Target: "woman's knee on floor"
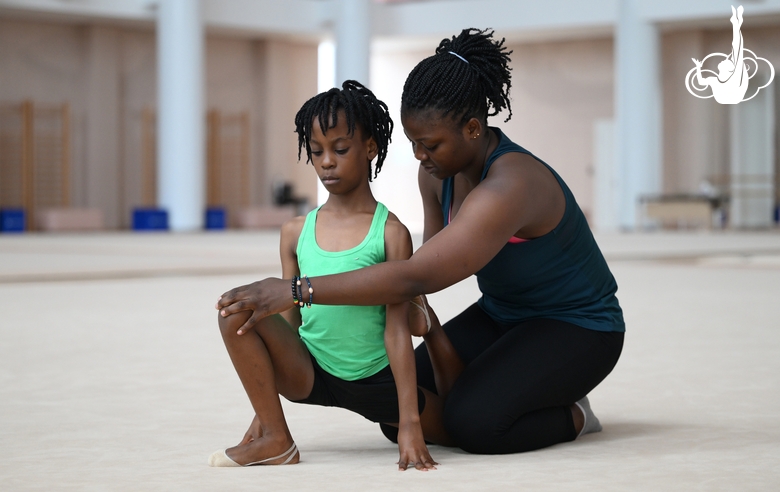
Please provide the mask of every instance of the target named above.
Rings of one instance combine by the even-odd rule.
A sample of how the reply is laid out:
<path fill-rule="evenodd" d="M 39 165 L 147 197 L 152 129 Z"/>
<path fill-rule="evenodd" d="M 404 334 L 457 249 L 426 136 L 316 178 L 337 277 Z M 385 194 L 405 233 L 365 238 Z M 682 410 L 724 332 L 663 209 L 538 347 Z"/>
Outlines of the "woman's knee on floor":
<path fill-rule="evenodd" d="M 451 394 L 444 406 L 443 421 L 445 430 L 460 448 L 468 452 L 478 454 L 494 454 L 493 449 L 499 437 L 500 417 L 480 402 L 478 398 L 455 398 Z"/>
<path fill-rule="evenodd" d="M 475 454 L 495 454 L 495 448 L 497 443 L 495 426 L 485 420 L 484 417 L 478 415 L 471 418 L 464 418 L 463 414 L 444 412 L 444 425 L 445 429 L 449 435 L 454 441 L 455 445 L 467 452 Z"/>

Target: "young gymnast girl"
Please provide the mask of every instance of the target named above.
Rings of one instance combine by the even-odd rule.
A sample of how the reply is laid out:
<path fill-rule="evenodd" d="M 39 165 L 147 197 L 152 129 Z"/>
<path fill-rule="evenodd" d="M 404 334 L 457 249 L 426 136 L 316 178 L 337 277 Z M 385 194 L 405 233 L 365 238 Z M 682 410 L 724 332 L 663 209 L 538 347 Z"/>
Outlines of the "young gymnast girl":
<path fill-rule="evenodd" d="M 453 357 L 454 352 L 433 313 L 427 310 L 423 297 L 414 301 L 420 309 L 409 310 L 407 302 L 376 306 L 316 305 L 317 294 L 308 277 L 346 272 L 382 262 L 408 259 L 413 251 L 410 236 L 404 225 L 373 196 L 368 182 L 379 173 L 385 159 L 393 125 L 386 105 L 357 81 L 346 81 L 342 86 L 317 95 L 305 103 L 295 117 L 300 153 L 303 148 L 329 194 L 327 202 L 304 217 L 295 218 L 282 227 L 280 248 L 283 276 L 288 281 L 289 309 L 279 315 L 263 318 L 249 331 L 238 330 L 250 319 L 251 310 L 219 317 L 219 325 L 227 350 L 256 414 L 240 445 L 210 455 L 210 466 L 278 465 L 299 463 L 300 454 L 287 425 L 278 395 L 294 402 L 346 408 L 376 422 L 397 428 L 401 471 L 411 467 L 423 470 L 436 468 L 424 440 L 448 445 L 450 441 L 441 424 L 442 396 L 417 387 L 410 330 L 442 348 L 443 357 Z M 452 369 L 458 367 L 457 355 L 454 364 L 443 358 L 439 394 L 445 393 L 454 379 Z M 372 177 L 371 161 L 377 159 Z"/>

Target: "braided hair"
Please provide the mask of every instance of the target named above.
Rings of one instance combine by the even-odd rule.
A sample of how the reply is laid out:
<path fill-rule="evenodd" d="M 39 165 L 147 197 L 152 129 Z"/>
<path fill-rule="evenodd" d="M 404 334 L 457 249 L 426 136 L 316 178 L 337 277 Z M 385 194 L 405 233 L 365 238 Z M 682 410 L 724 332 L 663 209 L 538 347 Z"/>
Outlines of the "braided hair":
<path fill-rule="evenodd" d="M 509 112 L 505 122 L 511 118 L 512 112 L 509 96 L 511 85 L 510 51 L 504 46 L 505 39 L 493 40 L 493 30 L 469 28 L 450 39 L 443 39 L 433 55 L 423 60 L 410 72 L 403 89 L 401 113 L 431 108 L 442 112 L 442 116 L 449 114 L 462 124 L 474 117 L 484 120 L 506 108 Z"/>
<path fill-rule="evenodd" d="M 342 89 L 334 88 L 313 97 L 306 102 L 297 113 L 295 118 L 296 132 L 298 136 L 298 157 L 300 161 L 302 148 L 306 148 L 307 162 L 312 160 L 311 142 L 312 130 L 315 117 L 324 135 L 329 128 L 337 126 L 339 109 L 345 113 L 349 136 L 353 135 L 358 124 L 365 138 L 373 137 L 377 145 L 378 152 L 373 177 L 378 175 L 385 159 L 393 128 L 393 122 L 389 114 L 387 105 L 376 97 L 371 90 L 354 80 L 347 80 L 342 85 Z M 368 181 L 372 181 L 371 172 Z"/>

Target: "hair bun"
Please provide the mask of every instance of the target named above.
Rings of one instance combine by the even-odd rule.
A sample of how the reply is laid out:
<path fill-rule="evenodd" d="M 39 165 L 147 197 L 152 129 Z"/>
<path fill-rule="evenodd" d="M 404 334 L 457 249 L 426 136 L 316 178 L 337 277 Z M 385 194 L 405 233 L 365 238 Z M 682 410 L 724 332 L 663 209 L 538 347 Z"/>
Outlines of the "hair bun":
<path fill-rule="evenodd" d="M 497 114 L 504 109 L 508 110 L 509 114 L 505 121 L 510 120 L 512 113 L 509 93 L 511 86 L 511 70 L 509 66 L 511 50 L 506 49 L 504 37 L 500 41 L 493 38 L 494 30 L 488 29 L 467 28 L 461 31 L 458 35 L 443 39 L 435 50 L 435 55 L 420 62 L 412 71 L 406 81 L 402 98 L 402 110 L 419 109 L 430 107 L 440 110 L 445 114 L 451 113 L 465 121 L 472 117 L 486 118 Z"/>

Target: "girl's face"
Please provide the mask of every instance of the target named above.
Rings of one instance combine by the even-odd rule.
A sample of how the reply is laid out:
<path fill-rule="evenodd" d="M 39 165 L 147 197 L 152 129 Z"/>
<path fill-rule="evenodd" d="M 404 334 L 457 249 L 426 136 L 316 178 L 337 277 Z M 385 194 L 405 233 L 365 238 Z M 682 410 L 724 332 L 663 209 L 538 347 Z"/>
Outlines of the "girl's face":
<path fill-rule="evenodd" d="M 481 125 L 474 125 L 474 118 L 462 126 L 447 117 L 441 117 L 437 112 L 430 110 L 423 110 L 402 115 L 401 119 L 405 134 L 411 143 L 415 158 L 420 161 L 420 165 L 427 172 L 439 180 L 456 175 L 474 161 L 475 155 L 475 138 L 481 129 Z"/>
<path fill-rule="evenodd" d="M 316 116 L 313 122 L 310 142 L 312 162 L 319 178 L 330 194 L 344 194 L 362 185 L 367 185 L 370 172 L 370 163 L 377 154 L 377 146 L 373 138 L 364 139 L 360 125 L 356 125 L 355 130 L 351 136 L 348 131 L 345 113 L 340 109 L 337 117 L 338 122 L 335 127 L 327 129 L 327 133 L 323 134 Z"/>

